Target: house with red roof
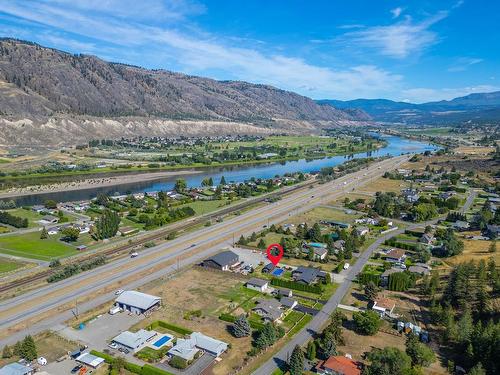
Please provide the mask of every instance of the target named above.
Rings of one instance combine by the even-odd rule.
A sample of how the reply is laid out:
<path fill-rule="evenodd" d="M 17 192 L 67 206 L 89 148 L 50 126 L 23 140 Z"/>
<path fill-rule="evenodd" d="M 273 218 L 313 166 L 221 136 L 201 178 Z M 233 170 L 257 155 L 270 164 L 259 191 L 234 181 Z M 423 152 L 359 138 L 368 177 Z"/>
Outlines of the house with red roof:
<path fill-rule="evenodd" d="M 343 356 L 330 356 L 327 360 L 319 362 L 315 369 L 318 374 L 327 375 L 361 375 L 362 364 L 347 357 Z"/>

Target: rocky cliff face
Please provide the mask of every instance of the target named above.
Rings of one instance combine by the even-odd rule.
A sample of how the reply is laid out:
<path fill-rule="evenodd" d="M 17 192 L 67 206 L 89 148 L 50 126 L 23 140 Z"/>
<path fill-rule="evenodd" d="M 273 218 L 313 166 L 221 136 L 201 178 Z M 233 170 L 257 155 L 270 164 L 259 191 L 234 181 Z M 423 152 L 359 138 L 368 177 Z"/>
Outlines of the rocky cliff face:
<path fill-rule="evenodd" d="M 123 126 L 127 132 L 127 124 L 134 123 L 134 132 L 144 134 L 141 124 L 150 132 L 153 122 L 165 124 L 169 122 L 180 124 L 187 122 L 210 123 L 243 125 L 271 130 L 299 132 L 364 118 L 362 113 L 341 111 L 331 106 L 319 104 L 306 97 L 269 86 L 231 81 L 219 81 L 160 70 L 149 70 L 138 67 L 106 62 L 94 56 L 74 55 L 26 42 L 4 38 L 0 43 L 0 126 L 8 128 L 9 134 L 15 135 L 17 126 L 38 129 L 44 139 L 61 138 L 53 132 L 62 126 L 66 136 L 74 134 L 77 140 L 82 139 L 81 132 L 87 139 L 107 130 L 105 119 L 112 119 Z M 169 127 L 164 125 L 152 129 L 156 133 L 161 133 Z M 0 142 L 11 142 L 4 137 Z"/>

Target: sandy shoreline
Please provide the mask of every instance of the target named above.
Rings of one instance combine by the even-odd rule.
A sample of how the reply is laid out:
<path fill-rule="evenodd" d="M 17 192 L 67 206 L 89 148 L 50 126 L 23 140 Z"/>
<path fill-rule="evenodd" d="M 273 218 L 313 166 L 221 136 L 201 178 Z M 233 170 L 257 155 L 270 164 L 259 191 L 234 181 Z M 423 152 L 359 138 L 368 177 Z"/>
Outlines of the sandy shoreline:
<path fill-rule="evenodd" d="M 130 183 L 149 181 L 166 177 L 191 175 L 194 174 L 202 173 L 202 171 L 189 170 L 181 170 L 175 171 L 154 172 L 134 174 L 126 174 L 115 176 L 99 178 L 91 178 L 59 183 L 43 185 L 35 185 L 17 188 L 13 188 L 0 192 L 0 199 L 13 198 L 35 194 L 54 193 L 59 192 L 83 190 L 101 187 L 107 187 Z"/>

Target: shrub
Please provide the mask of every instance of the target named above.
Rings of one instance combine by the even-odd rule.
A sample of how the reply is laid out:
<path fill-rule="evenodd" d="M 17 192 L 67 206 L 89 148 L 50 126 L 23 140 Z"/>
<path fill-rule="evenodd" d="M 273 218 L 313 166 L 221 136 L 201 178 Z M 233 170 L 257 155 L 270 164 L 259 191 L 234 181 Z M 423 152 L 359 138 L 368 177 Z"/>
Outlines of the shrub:
<path fill-rule="evenodd" d="M 172 367 L 180 369 L 184 369 L 188 366 L 188 362 L 185 360 L 177 356 L 174 356 L 169 362 L 169 363 Z"/>

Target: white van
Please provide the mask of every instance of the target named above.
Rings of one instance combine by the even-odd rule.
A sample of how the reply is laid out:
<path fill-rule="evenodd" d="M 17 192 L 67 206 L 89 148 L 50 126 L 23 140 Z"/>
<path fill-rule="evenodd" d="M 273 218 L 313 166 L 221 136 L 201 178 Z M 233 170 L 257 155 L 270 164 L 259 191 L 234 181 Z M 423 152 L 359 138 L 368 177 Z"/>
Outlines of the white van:
<path fill-rule="evenodd" d="M 344 263 L 343 269 L 346 270 L 350 267 L 350 264 L 348 263 Z"/>
<path fill-rule="evenodd" d="M 109 311 L 110 316 L 111 315 L 114 315 L 121 311 L 120 307 L 116 306 L 113 306 Z"/>

